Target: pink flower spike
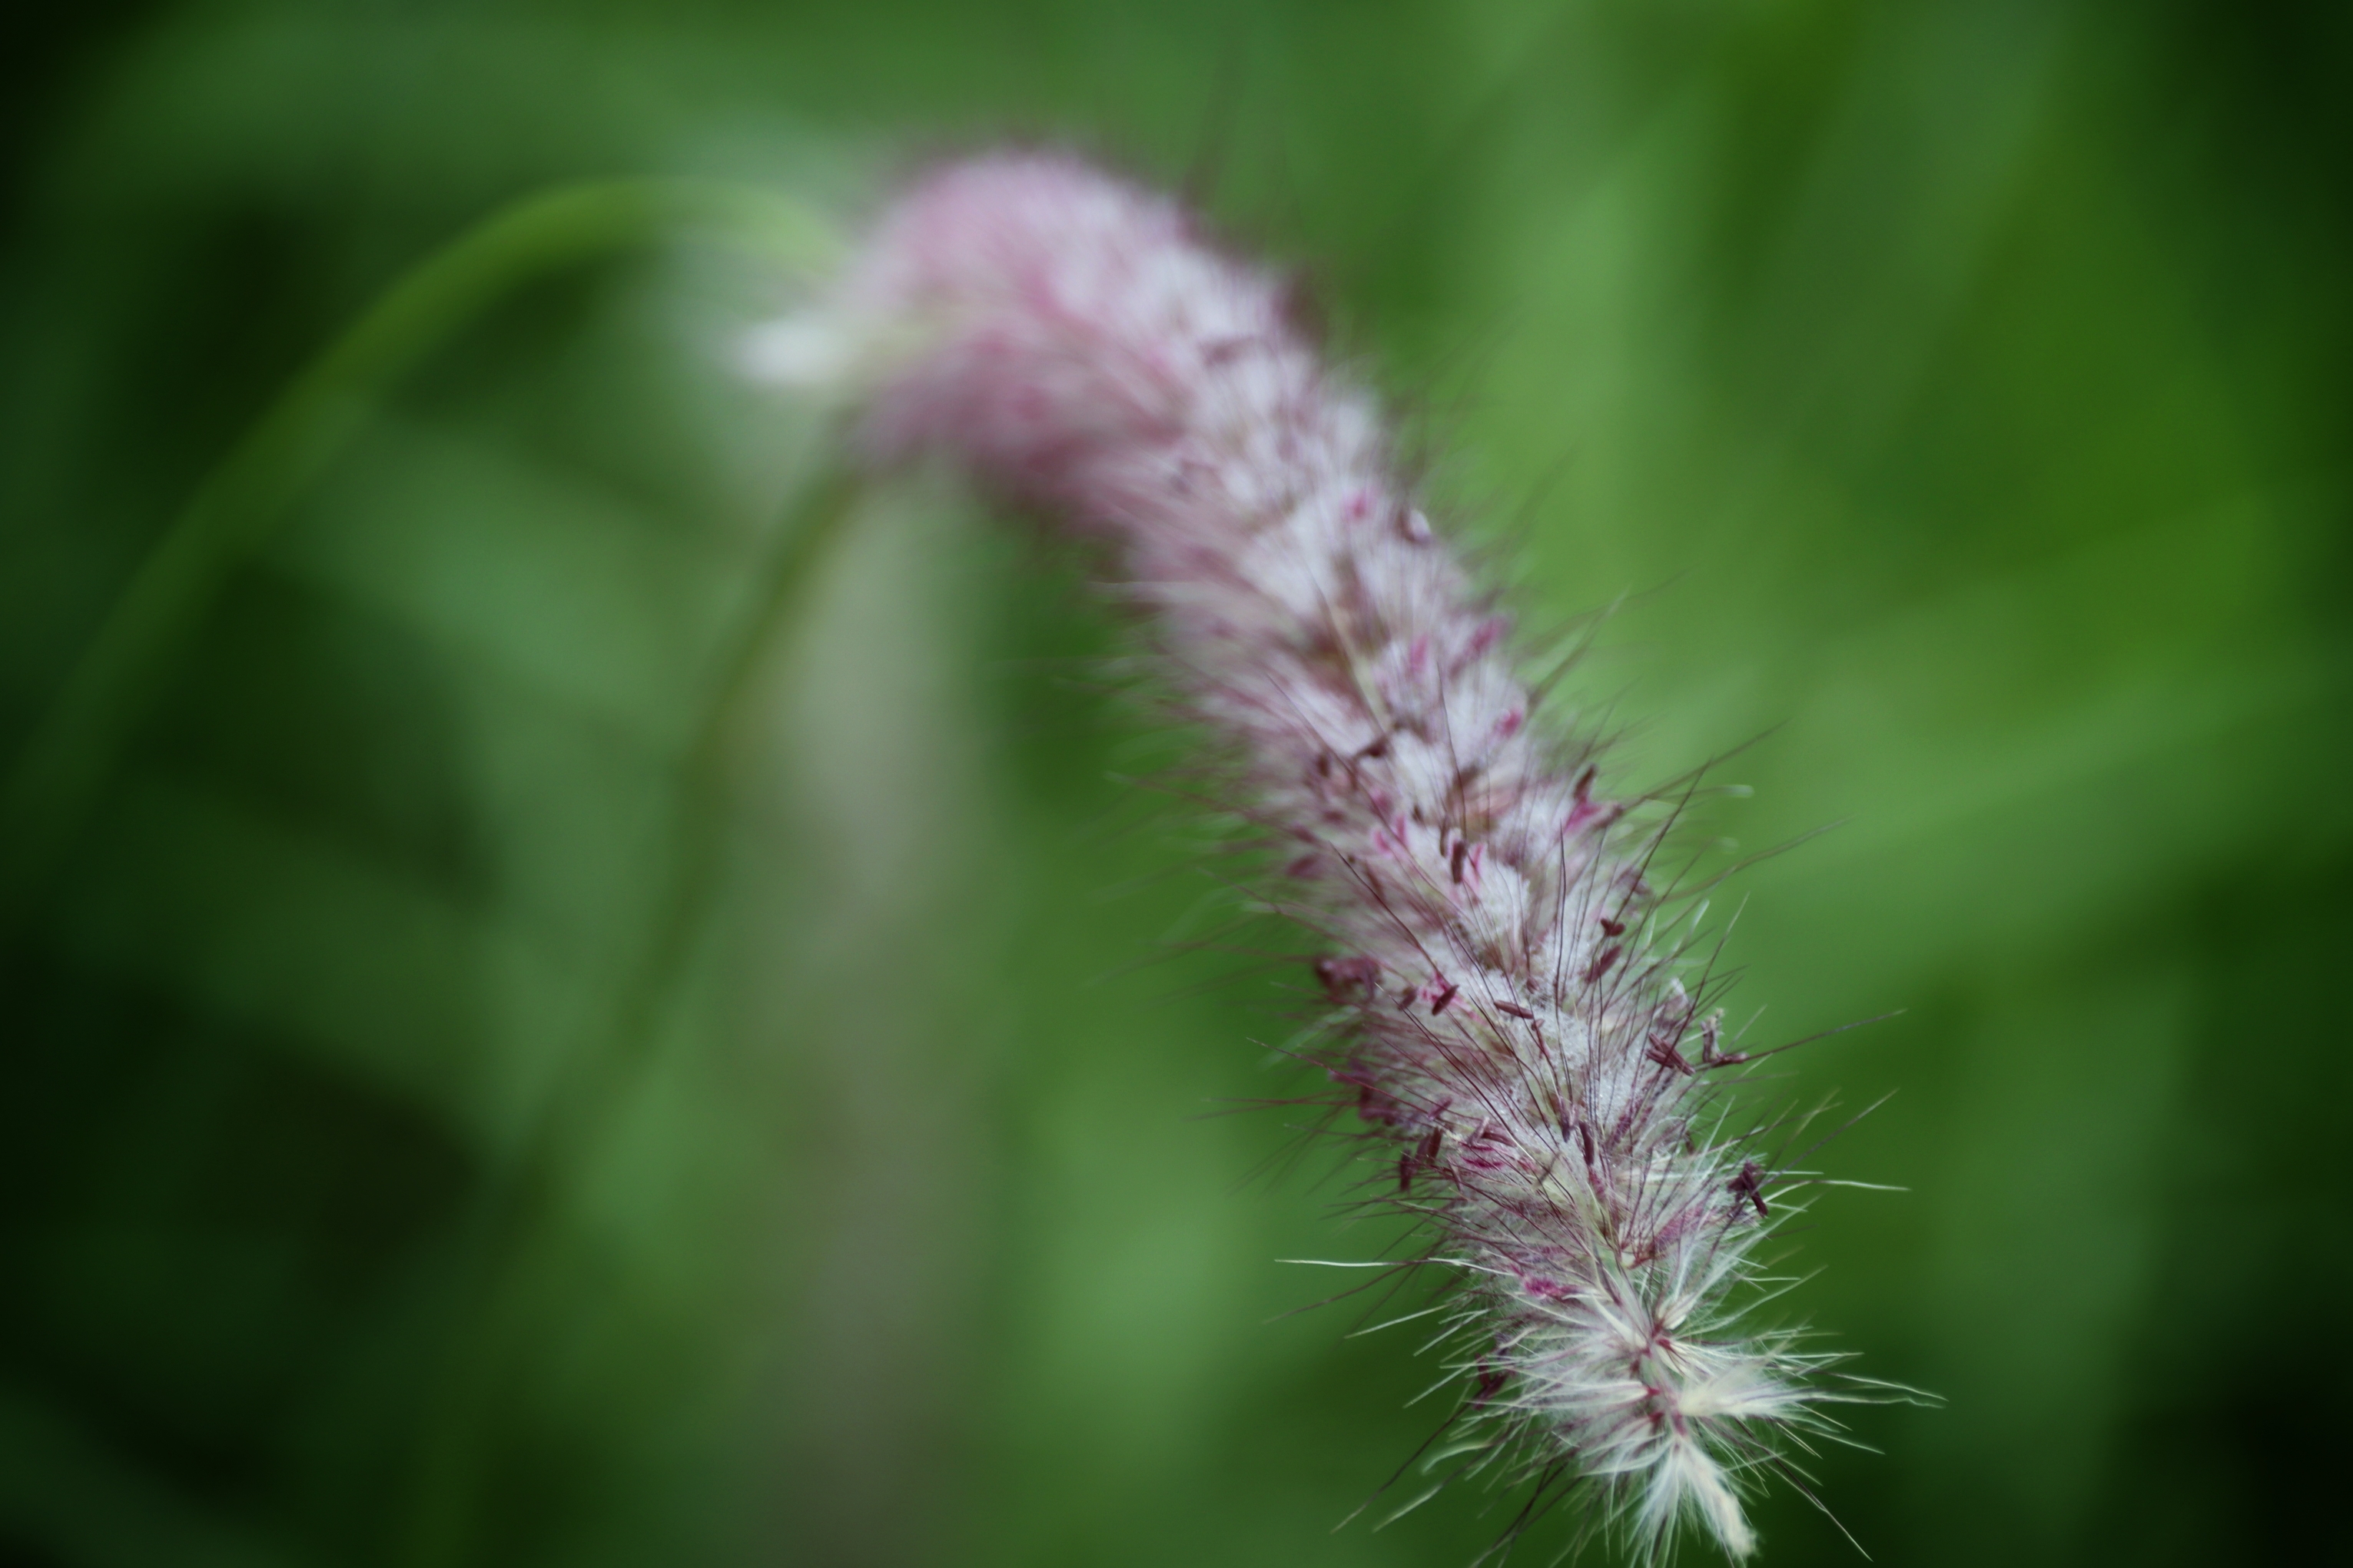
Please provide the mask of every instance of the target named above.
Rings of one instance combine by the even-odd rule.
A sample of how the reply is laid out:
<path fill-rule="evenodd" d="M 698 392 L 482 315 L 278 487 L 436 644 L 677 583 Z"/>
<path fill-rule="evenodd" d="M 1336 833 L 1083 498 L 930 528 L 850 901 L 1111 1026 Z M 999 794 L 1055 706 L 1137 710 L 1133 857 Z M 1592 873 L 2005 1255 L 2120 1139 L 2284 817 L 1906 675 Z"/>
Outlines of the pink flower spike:
<path fill-rule="evenodd" d="M 1232 808 L 1293 846 L 1280 898 L 1329 938 L 1315 971 L 1331 1028 L 1327 1065 L 1362 1137 L 1378 1146 L 1377 1187 L 1436 1226 L 1431 1257 L 1454 1281 L 1461 1438 L 1498 1479 L 1578 1478 L 1645 1556 L 1696 1524 L 1736 1557 L 1756 1545 L 1741 1500 L 1799 1434 L 1826 1432 L 1820 1356 L 1740 1321 L 1758 1243 L 1788 1212 L 1768 1160 L 1725 1133 L 1713 1100 L 1727 1057 L 1685 987 L 1641 869 L 1657 832 L 1599 797 L 1591 743 L 1540 733 L 1489 605 L 1398 473 L 1375 403 L 1322 360 L 1292 320 L 1282 279 L 1209 247 L 1183 207 L 1066 156 L 1020 153 L 940 167 L 889 206 L 818 312 L 825 330 L 770 333 L 779 358 L 810 345 L 866 344 L 851 379 L 866 395 L 855 447 L 878 466 L 934 453 L 1103 546 L 1109 573 L 1160 652 L 1184 716 L 1227 742 L 1238 763 Z"/>

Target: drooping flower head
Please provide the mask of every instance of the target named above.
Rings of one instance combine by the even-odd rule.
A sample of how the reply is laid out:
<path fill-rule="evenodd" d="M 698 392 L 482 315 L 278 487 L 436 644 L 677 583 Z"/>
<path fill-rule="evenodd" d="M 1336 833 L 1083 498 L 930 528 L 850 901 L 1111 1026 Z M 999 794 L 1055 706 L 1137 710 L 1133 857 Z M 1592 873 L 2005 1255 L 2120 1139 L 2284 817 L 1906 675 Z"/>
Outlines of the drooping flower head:
<path fill-rule="evenodd" d="M 774 331 L 765 350 L 779 370 L 842 370 L 865 387 L 856 441 L 871 462 L 944 453 L 990 487 L 1105 543 L 1112 578 L 1164 657 L 1173 698 L 1236 756 L 1231 807 L 1283 847 L 1265 894 L 1325 943 L 1314 968 L 1330 1011 L 1327 1066 L 1361 1131 L 1387 1144 L 1398 1202 L 1433 1226 L 1432 1265 L 1452 1270 L 1468 1452 L 1506 1475 L 1590 1482 L 1641 1549 L 1658 1552 L 1694 1521 L 1736 1556 L 1755 1545 L 1740 1497 L 1793 1430 L 1819 1424 L 1818 1358 L 1733 1321 L 1780 1200 L 1773 1170 L 1721 1130 L 1714 1080 L 1735 1063 L 1649 868 L 1660 826 L 1604 793 L 1590 743 L 1550 730 L 1518 674 L 1499 617 L 1399 479 L 1378 411 L 1293 324 L 1283 281 L 1205 244 L 1185 209 L 1065 156 L 1016 153 L 949 165 L 912 187 L 882 216 L 822 308 Z"/>

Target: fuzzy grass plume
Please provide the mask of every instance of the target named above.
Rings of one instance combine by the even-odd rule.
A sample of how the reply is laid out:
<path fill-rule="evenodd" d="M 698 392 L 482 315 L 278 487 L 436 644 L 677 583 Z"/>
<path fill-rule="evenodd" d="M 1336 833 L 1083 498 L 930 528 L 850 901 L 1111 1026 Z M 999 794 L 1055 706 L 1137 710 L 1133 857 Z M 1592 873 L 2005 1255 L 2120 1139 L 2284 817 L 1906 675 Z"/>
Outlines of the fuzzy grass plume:
<path fill-rule="evenodd" d="M 1741 1498 L 1823 1420 L 1820 1358 L 1738 1322 L 1788 1179 L 1724 1129 L 1712 1081 L 1746 1058 L 1726 1050 L 1685 925 L 1669 922 L 1650 865 L 1662 828 L 1602 790 L 1589 742 L 1547 732 L 1507 648 L 1507 629 L 1401 479 L 1375 404 L 1323 360 L 1292 319 L 1284 281 L 1207 245 L 1182 207 L 1062 155 L 1002 154 L 944 166 L 890 206 L 819 307 L 765 331 L 754 355 L 777 375 L 844 381 L 858 389 L 860 455 L 881 465 L 945 454 L 993 489 L 1106 544 L 1112 579 L 1165 658 L 1175 700 L 1239 758 L 1229 805 L 1284 847 L 1265 896 L 1327 943 L 1315 968 L 1331 1009 L 1327 1068 L 1395 1167 L 1396 1200 L 1435 1227 L 1431 1260 L 1455 1271 L 1453 1358 L 1468 1386 L 1450 1449 L 1501 1478 L 1584 1483 L 1641 1552 L 1659 1554 L 1694 1522 L 1737 1557 L 1757 1544 Z"/>

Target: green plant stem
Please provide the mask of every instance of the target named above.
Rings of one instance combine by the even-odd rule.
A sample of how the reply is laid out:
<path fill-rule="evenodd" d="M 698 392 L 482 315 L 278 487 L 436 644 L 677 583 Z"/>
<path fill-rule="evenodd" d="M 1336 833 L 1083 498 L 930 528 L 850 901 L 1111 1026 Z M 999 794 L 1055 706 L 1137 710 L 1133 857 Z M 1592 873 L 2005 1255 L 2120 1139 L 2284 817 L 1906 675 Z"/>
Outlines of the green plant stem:
<path fill-rule="evenodd" d="M 380 399 L 403 374 L 498 301 L 537 279 L 608 253 L 678 236 L 702 234 L 804 268 L 822 260 L 832 247 L 825 226 L 798 205 L 765 189 L 721 183 L 648 178 L 581 183 L 527 197 L 453 240 L 396 281 L 361 318 L 300 374 L 204 481 L 134 573 L 13 766 L 0 793 L 0 931 L 21 920 L 72 847 L 129 742 L 169 680 L 175 654 L 192 639 L 238 567 L 270 538 L 295 502 L 362 430 Z"/>
<path fill-rule="evenodd" d="M 854 475 L 838 470 L 806 491 L 756 572 L 754 591 L 714 657 L 679 772 L 678 847 L 648 922 L 649 933 L 617 993 L 617 1005 L 571 1074 L 554 1089 L 513 1155 L 494 1169 L 461 1251 L 459 1295 L 420 1434 L 416 1471 L 396 1562 L 403 1568 L 454 1568 L 475 1560 L 495 1458 L 490 1415 L 512 1388 L 512 1368 L 524 1354 L 533 1251 L 559 1219 L 562 1183 L 588 1161 L 637 1088 L 682 980 L 725 868 L 727 750 L 764 655 L 786 624 L 856 510 L 860 491 Z"/>

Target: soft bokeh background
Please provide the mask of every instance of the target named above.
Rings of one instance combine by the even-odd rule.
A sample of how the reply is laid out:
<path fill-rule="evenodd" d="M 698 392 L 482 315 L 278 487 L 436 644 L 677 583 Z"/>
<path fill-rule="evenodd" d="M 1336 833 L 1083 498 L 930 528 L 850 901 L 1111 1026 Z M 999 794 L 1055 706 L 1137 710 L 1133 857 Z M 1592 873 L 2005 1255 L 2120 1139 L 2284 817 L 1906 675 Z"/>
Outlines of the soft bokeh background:
<path fill-rule="evenodd" d="M 510 201 L 567 177 L 652 173 L 743 177 L 849 215 L 913 157 L 1008 135 L 1067 139 L 1197 191 L 1229 231 L 1306 271 L 1343 346 L 1396 400 L 1536 624 L 1617 604 L 1578 692 L 1629 730 L 1620 777 L 1656 780 L 1749 741 L 1707 826 L 1751 848 L 1845 825 L 1744 875 L 1734 948 L 1760 1040 L 1907 1009 L 1794 1055 L 1763 1096 L 1883 1104 L 1820 1155 L 1836 1174 L 1911 1190 L 1832 1196 L 1800 1238 L 1794 1311 L 1947 1407 L 1857 1412 L 1871 1453 L 1826 1453 L 1820 1490 L 1879 1563 L 2286 1563 L 2346 1552 L 2347 969 L 2353 372 L 2353 43 L 2344 6 L 2276 0 L 1444 0 L 775 4 L 114 0 L 20 18 L 5 58 L 0 734 L 21 746 L 133 569 L 207 470 L 321 345 L 423 255 Z M 1278 1258 L 1372 1256 L 1325 1155 L 1284 1167 L 1292 1116 L 1219 1105 L 1298 1087 L 1270 1063 L 1291 975 L 1180 947 L 1223 919 L 1193 822 L 1123 781 L 1173 756 L 1098 674 L 1120 644 L 1068 562 L 933 482 L 869 492 L 765 624 L 756 606 L 810 518 L 826 439 L 813 412 L 731 374 L 727 333 L 791 291 L 738 252 L 699 242 L 628 249 L 526 287 L 427 356 L 160 660 L 160 694 L 71 839 L 8 908 L 0 1130 L 0 1563 L 42 1568 L 538 1564 L 1462 1564 L 1509 1515 L 1474 1491 L 1332 1532 L 1437 1420 L 1408 1331 L 1350 1340 L 1351 1307 L 1281 1317 L 1332 1286 Z M 1786 1489 L 1762 1508 L 1768 1563 L 1856 1562 L 1831 1525 Z"/>

